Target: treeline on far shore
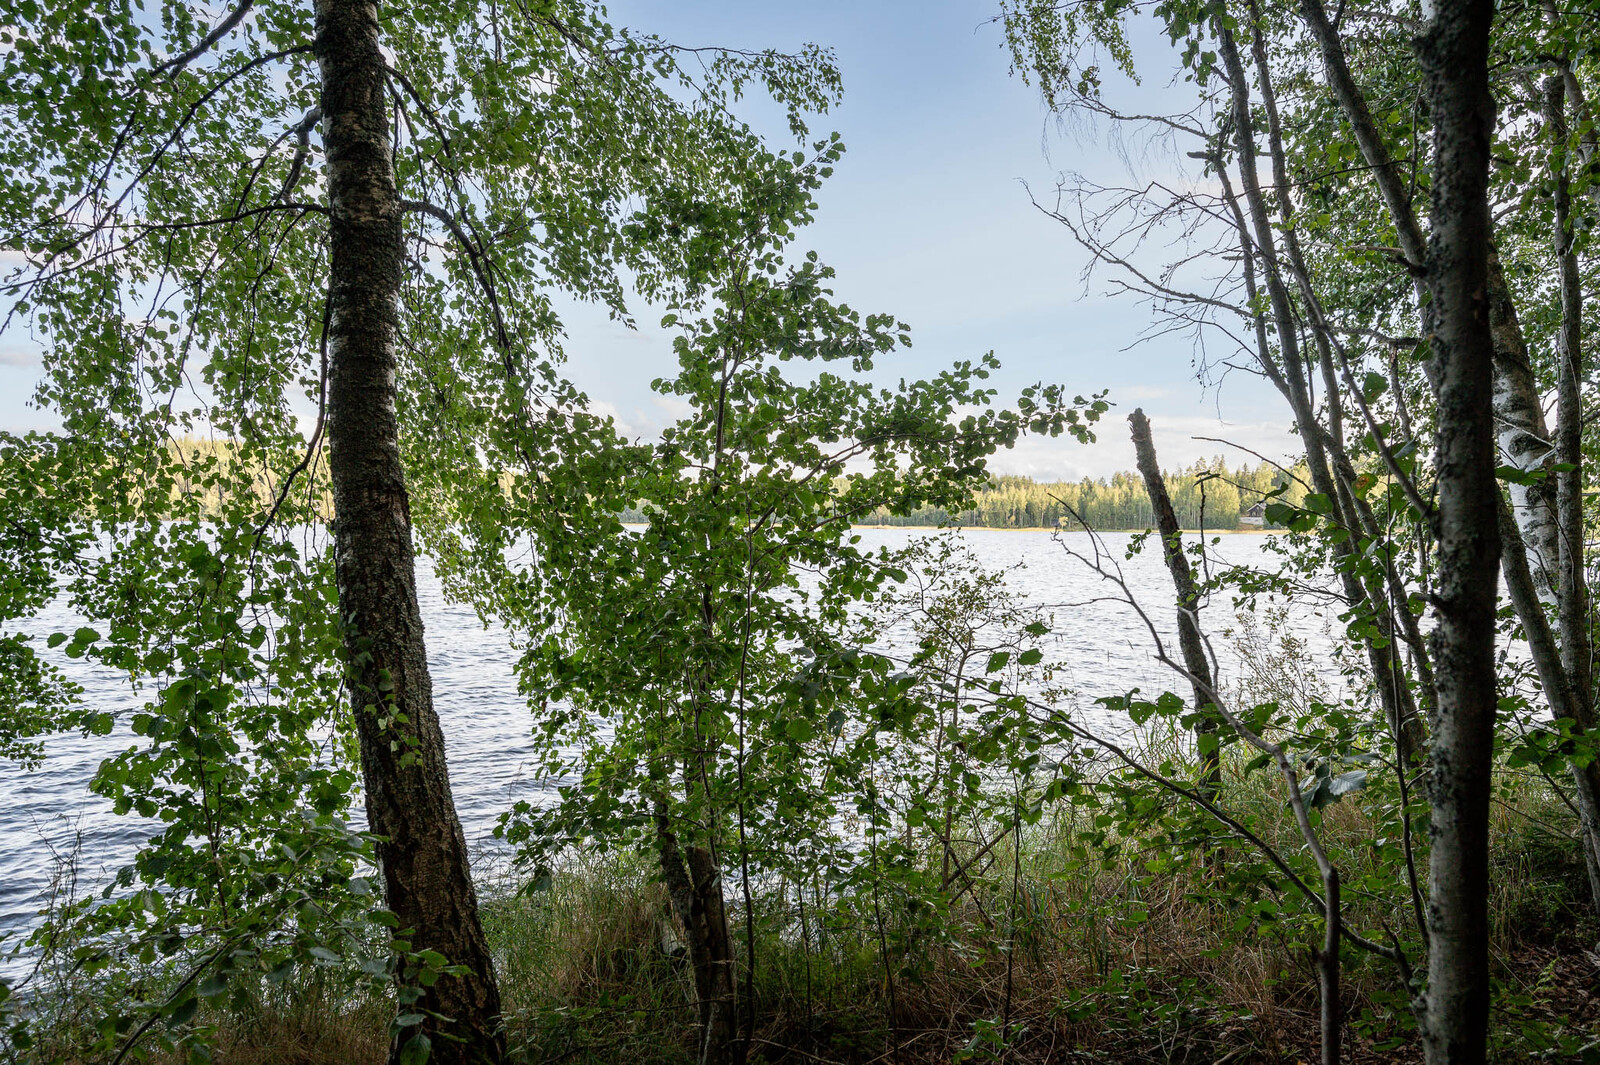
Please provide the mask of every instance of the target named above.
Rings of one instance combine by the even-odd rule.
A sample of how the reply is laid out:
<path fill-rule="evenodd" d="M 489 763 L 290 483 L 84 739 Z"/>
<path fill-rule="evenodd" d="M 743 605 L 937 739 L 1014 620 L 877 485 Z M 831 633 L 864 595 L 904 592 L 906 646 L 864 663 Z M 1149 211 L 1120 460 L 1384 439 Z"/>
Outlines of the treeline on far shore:
<path fill-rule="evenodd" d="M 976 493 L 972 507 L 954 514 L 942 508 L 921 508 L 909 514 L 895 514 L 879 509 L 867 523 L 891 526 L 959 526 L 1020 529 L 1033 528 L 1079 527 L 1080 521 L 1097 530 L 1142 529 L 1154 526 L 1154 516 L 1140 474 L 1125 470 L 1107 478 L 1043 483 L 1024 476 L 998 476 Z M 1307 492 L 1302 479 L 1292 478 L 1271 465 L 1229 467 L 1220 457 L 1163 475 L 1179 523 L 1183 528 L 1229 530 L 1241 527 L 1273 527 L 1259 518 L 1260 504 L 1269 494 L 1283 490 L 1276 498 L 1298 505 Z"/>
<path fill-rule="evenodd" d="M 879 507 L 859 524 L 914 527 L 960 526 L 1011 529 L 1042 529 L 1086 525 L 1097 530 L 1141 530 L 1155 526 L 1150 500 L 1138 472 L 1120 471 L 1108 478 L 1047 482 L 1017 475 L 997 475 L 974 493 L 972 507 L 955 512 L 939 507 L 923 507 L 903 515 Z M 1307 494 L 1305 470 L 1298 467 L 1288 472 L 1267 462 L 1230 468 L 1220 456 L 1163 475 L 1180 526 L 1189 530 L 1275 527 L 1261 515 L 1263 500 L 1276 499 L 1298 506 Z M 180 471 L 168 488 L 176 498 L 199 493 L 213 510 L 221 506 L 208 470 L 240 447 L 235 441 L 187 437 L 169 442 Z M 319 466 L 302 474 L 297 492 L 311 495 L 315 512 L 332 515 L 325 468 Z M 271 464 L 264 455 L 253 492 L 263 507 L 270 507 L 283 489 L 281 474 L 268 473 Z M 643 510 L 630 506 L 621 516 L 624 522 L 644 524 L 649 520 Z"/>

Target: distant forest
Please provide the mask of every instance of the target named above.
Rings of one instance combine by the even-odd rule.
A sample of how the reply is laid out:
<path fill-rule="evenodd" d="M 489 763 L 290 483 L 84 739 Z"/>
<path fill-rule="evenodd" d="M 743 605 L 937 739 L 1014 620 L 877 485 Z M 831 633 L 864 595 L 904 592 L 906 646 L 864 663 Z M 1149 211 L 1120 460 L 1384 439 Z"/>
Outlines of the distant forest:
<path fill-rule="evenodd" d="M 936 526 L 945 524 L 997 528 L 1051 528 L 1079 523 L 1073 512 L 1095 529 L 1145 529 L 1154 525 L 1150 502 L 1139 474 L 1124 470 L 1111 477 L 1070 482 L 1038 482 L 1026 476 L 998 476 L 976 492 L 973 507 L 954 514 L 944 508 L 924 507 L 900 516 L 879 508 L 864 523 L 894 526 Z M 1179 522 L 1186 529 L 1234 529 L 1240 525 L 1241 514 L 1288 481 L 1291 487 L 1283 494 L 1284 501 L 1298 504 L 1307 490 L 1267 463 L 1230 469 L 1220 457 L 1163 475 Z"/>

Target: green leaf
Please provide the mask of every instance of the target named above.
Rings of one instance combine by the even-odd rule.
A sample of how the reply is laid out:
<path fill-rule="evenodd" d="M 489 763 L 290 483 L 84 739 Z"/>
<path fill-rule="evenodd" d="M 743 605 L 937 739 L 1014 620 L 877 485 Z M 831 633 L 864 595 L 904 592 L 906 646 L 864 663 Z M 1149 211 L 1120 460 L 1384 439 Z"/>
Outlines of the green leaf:
<path fill-rule="evenodd" d="M 1346 772 L 1332 778 L 1328 783 L 1328 789 L 1334 798 L 1340 798 L 1347 794 L 1366 788 L 1369 774 L 1363 768 Z"/>
<path fill-rule="evenodd" d="M 195 1016 L 199 1007 L 199 999 L 191 994 L 176 1003 L 167 1015 L 166 1020 L 169 1027 L 178 1027 L 188 1024 Z"/>
<path fill-rule="evenodd" d="M 419 1032 L 406 1041 L 402 1046 L 398 1058 L 398 1065 L 425 1065 L 431 1054 L 431 1042 L 427 1036 Z"/>

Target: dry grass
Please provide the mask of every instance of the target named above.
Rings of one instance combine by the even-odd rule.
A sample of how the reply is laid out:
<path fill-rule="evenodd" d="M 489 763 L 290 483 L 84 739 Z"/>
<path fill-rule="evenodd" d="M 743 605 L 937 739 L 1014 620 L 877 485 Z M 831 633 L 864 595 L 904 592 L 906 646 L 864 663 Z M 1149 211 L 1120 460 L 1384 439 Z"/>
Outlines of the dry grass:
<path fill-rule="evenodd" d="M 391 1010 L 385 1001 L 369 1000 L 362 1002 L 330 1002 L 300 1001 L 268 1006 L 247 1016 L 222 1018 L 214 1048 L 214 1061 L 228 1065 L 380 1065 L 387 1060 L 388 1043 L 386 1033 Z M 184 1059 L 175 1056 L 170 1065 L 176 1065 Z"/>

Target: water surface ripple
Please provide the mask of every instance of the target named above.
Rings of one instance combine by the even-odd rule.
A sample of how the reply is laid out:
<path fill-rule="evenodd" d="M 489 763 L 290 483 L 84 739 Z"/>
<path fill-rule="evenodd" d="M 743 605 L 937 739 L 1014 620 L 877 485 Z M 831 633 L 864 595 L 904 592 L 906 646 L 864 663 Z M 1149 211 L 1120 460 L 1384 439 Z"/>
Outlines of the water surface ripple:
<path fill-rule="evenodd" d="M 503 628 L 483 625 L 471 607 L 448 602 L 425 564 L 418 581 L 436 703 L 445 732 L 453 795 L 470 844 L 479 855 L 494 851 L 492 832 L 498 817 L 516 801 L 552 796 L 554 784 L 537 777 L 529 707 L 517 693 L 515 653 Z M 123 726 L 108 736 L 55 735 L 46 741 L 46 762 L 35 771 L 0 762 L 0 854 L 4 854 L 5 874 L 0 880 L 0 931 L 22 932 L 38 923 L 41 902 L 59 860 L 75 854 L 80 891 L 109 881 L 150 831 L 150 821 L 113 814 L 109 802 L 87 791 L 101 760 L 123 749 L 133 737 Z M 1006 572 L 1008 587 L 1054 614 L 1052 658 L 1060 664 L 1055 681 L 1080 691 L 1085 713 L 1108 715 L 1091 700 L 1139 686 L 1148 690 L 1183 689 L 1152 657 L 1148 634 L 1130 610 L 1112 602 L 1088 602 L 1115 591 L 1066 551 L 1050 532 L 969 530 L 961 534 L 985 567 Z M 1155 547 L 1129 561 L 1122 558 L 1129 536 L 1112 533 L 1105 538 L 1130 585 L 1164 631 L 1172 628 L 1171 586 Z M 118 672 L 52 652 L 52 657 L 83 689 L 86 703 L 123 719 L 144 701 Z M 1264 535 L 1222 536 L 1214 555 L 1224 562 L 1273 564 Z M 38 637 L 74 629 L 82 622 L 59 600 L 23 627 Z M 1303 604 L 1295 610 L 1297 635 L 1319 650 L 1328 647 L 1320 607 Z M 932 530 L 863 529 L 863 546 L 900 546 Z M 1234 619 L 1230 604 L 1216 603 L 1206 621 L 1216 634 Z M 1087 552 L 1089 538 L 1081 534 L 1062 534 L 1066 542 Z M 1225 666 L 1230 659 L 1225 640 L 1217 639 Z M 1103 720 L 1114 731 L 1119 722 Z"/>

